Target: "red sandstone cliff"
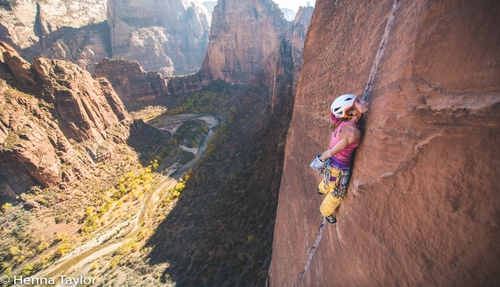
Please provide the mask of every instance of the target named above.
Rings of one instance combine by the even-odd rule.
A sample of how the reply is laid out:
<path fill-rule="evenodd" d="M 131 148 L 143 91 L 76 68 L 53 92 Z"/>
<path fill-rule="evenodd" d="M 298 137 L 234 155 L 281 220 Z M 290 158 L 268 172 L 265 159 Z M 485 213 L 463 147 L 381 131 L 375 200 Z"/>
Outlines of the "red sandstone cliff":
<path fill-rule="evenodd" d="M 151 84 L 148 80 L 146 72 L 143 69 L 137 62 L 123 59 L 113 59 L 105 58 L 98 63 L 95 67 L 95 75 L 98 77 L 103 77 L 109 80 L 122 101 L 126 105 L 128 110 L 131 110 L 139 105 L 143 105 L 152 104 L 158 96 L 166 93 L 166 81 L 159 75 L 160 79 L 158 92 L 155 92 Z"/>
<path fill-rule="evenodd" d="M 115 59 L 103 58 L 95 67 L 95 76 L 106 78 L 112 85 L 114 89 L 129 111 L 148 105 L 163 104 L 167 102 L 175 101 L 172 96 L 195 91 L 200 91 L 203 87 L 203 76 L 199 73 L 185 76 L 173 77 L 165 77 L 160 73 L 153 71 L 146 73 L 138 62 L 124 59 Z"/>
<path fill-rule="evenodd" d="M 270 93 L 270 103 L 274 111 L 281 110 L 280 105 L 293 106 L 292 92 L 298 79 L 300 72 L 303 45 L 313 9 L 312 7 L 300 8 L 293 23 L 287 22 L 278 6 L 272 0 L 255 0 L 251 1 L 231 0 L 222 0 L 216 5 L 213 14 L 209 46 L 200 72 L 203 85 L 213 80 L 223 80 L 227 82 L 241 84 L 248 84 L 256 86 L 268 86 Z"/>
<path fill-rule="evenodd" d="M 269 286 L 500 286 L 499 212 L 498 173 L 500 169 L 500 115 L 498 111 L 500 107 L 500 27 L 498 20 L 500 5 L 498 1 L 360 1 L 354 2 L 317 0 L 303 54 L 304 62 L 286 147 L 284 170 L 281 184 L 269 281 Z M 360 95 L 364 92 L 384 35 L 389 35 L 367 99 L 372 108 L 365 117 L 364 136 L 355 158 L 353 174 L 347 197 L 339 209 L 337 225 L 325 225 L 319 244 L 314 248 L 322 218 L 317 210 L 323 198 L 315 193 L 320 178 L 307 166 L 317 153 L 325 150 L 329 137 L 329 105 L 336 96 L 349 92 Z"/>
<path fill-rule="evenodd" d="M 234 83 L 272 86 L 276 63 L 279 57 L 280 46 L 288 30 L 288 24 L 276 4 L 270 0 L 253 0 L 249 1 L 229 0 L 220 0 L 214 9 L 212 17 L 212 27 L 210 33 L 210 39 L 207 51 L 201 70 L 205 75 L 210 75 L 211 79 Z"/>
<path fill-rule="evenodd" d="M 90 74 L 77 66 L 68 62 L 35 57 L 32 66 L 27 62 L 11 47 L 0 41 L 1 62 L 0 67 L 9 84 L 4 80 L 0 80 L 0 195 L 2 200 L 19 194 L 28 190 L 30 186 L 37 184 L 47 187 L 88 177 L 94 163 L 105 157 L 111 156 L 113 142 L 122 143 L 127 139 L 129 115 L 108 81 L 102 78 L 94 80 Z"/>
<path fill-rule="evenodd" d="M 205 58 L 203 66 L 198 73 L 186 76 L 172 77 L 164 77 L 159 73 L 151 72 L 146 74 L 142 67 L 140 62 L 117 59 L 104 59 L 95 66 L 95 74 L 99 77 L 106 77 L 111 83 L 129 109 L 146 104 L 152 104 L 164 101 L 166 97 L 199 90 L 214 80 L 222 80 L 237 84 L 249 84 L 257 86 L 268 86 L 270 93 L 270 103 L 275 110 L 279 109 L 278 105 L 293 106 L 292 91 L 295 87 L 302 64 L 302 50 L 313 7 L 301 7 L 293 24 L 285 21 L 282 13 L 271 0 L 260 0 L 251 2 L 239 0 L 220 1 L 216 8 L 212 24 L 210 43 Z M 150 52 L 143 55 L 150 58 Z M 121 35 L 123 42 L 126 37 Z"/>

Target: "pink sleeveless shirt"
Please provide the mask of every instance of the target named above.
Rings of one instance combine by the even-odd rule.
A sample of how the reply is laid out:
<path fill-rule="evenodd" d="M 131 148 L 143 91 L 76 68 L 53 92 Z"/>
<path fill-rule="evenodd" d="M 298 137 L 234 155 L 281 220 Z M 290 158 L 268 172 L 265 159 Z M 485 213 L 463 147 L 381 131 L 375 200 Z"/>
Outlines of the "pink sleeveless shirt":
<path fill-rule="evenodd" d="M 351 161 L 352 155 L 354 151 L 359 144 L 359 140 L 349 145 L 341 151 L 332 156 L 334 157 L 338 160 L 345 163 L 349 163 Z M 330 143 L 330 149 L 334 147 L 340 140 L 340 138 L 339 134 L 342 128 L 347 125 L 352 125 L 356 127 L 358 126 L 355 123 L 351 122 L 341 122 L 337 128 L 332 132 Z"/>

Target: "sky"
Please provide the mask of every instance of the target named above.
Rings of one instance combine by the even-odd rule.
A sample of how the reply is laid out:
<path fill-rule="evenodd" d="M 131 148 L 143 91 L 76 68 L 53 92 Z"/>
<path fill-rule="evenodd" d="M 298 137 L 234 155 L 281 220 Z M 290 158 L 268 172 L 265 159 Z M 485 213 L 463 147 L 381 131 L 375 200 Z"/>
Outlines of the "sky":
<path fill-rule="evenodd" d="M 281 8 L 289 8 L 297 12 L 299 7 L 302 6 L 306 6 L 307 2 L 310 2 L 310 6 L 314 6 L 315 2 L 315 0 L 272 0 L 276 3 L 280 5 L 278 6 Z"/>

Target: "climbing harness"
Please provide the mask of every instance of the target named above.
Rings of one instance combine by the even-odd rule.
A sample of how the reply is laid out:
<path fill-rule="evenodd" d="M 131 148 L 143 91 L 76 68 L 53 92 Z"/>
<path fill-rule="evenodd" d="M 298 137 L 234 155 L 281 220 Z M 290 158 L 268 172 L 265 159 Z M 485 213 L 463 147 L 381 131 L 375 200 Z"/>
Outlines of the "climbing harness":
<path fill-rule="evenodd" d="M 347 191 L 350 175 L 350 169 L 343 169 L 337 166 L 332 166 L 330 160 L 331 159 L 327 159 L 322 167 L 318 171 L 318 173 L 322 178 L 323 183 L 327 186 L 330 184 L 332 175 L 331 176 L 331 172 L 332 168 L 338 170 L 339 172 L 338 176 L 336 176 L 335 186 L 333 191 L 331 193 L 333 197 L 339 198 L 343 198 Z"/>
<path fill-rule="evenodd" d="M 325 184 L 327 187 L 330 182 L 331 173 L 331 169 L 333 167 L 329 164 L 329 160 L 326 160 L 322 167 L 319 168 L 318 173 L 323 178 L 322 180 Z"/>

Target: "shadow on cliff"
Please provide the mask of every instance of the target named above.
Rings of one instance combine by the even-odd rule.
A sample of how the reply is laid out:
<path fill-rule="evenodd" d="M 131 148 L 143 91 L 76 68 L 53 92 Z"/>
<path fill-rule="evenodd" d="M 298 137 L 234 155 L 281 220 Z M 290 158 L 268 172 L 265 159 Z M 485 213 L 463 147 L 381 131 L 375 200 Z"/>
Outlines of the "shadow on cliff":
<path fill-rule="evenodd" d="M 8 28 L 2 24 L 0 22 L 0 41 L 4 42 L 8 44 L 12 47 L 17 51 L 21 51 L 21 48 L 13 42 Z M 1 7 L 1 3 L 0 5 Z"/>
<path fill-rule="evenodd" d="M 139 160 L 142 166 L 146 166 L 150 164 L 154 157 L 155 150 L 160 146 L 167 142 L 172 136 L 170 132 L 166 131 L 161 131 L 147 124 L 142 120 L 134 120 L 130 126 L 130 135 L 126 143 L 131 147 L 137 152 L 139 153 Z"/>
<path fill-rule="evenodd" d="M 281 127 L 277 120 L 271 115 L 267 102 L 268 96 L 248 93 L 239 103 L 231 123 L 222 126 L 198 164 L 192 168 L 184 191 L 173 209 L 160 224 L 146 246 L 152 248 L 148 256 L 150 265 L 168 263 L 168 267 L 163 274 L 162 281 L 173 280 L 179 286 L 264 286 L 270 261 L 279 186 L 281 176 L 275 167 L 285 152 L 278 147 L 279 142 L 284 140 L 284 133 L 280 133 Z"/>
<path fill-rule="evenodd" d="M 51 58 L 57 58 L 61 57 L 74 63 L 78 63 L 78 60 L 84 59 L 90 56 L 84 54 L 88 46 L 98 49 L 91 52 L 97 55 L 102 54 L 103 57 L 111 57 L 111 39 L 109 26 L 107 21 L 99 23 L 91 24 L 78 28 L 69 27 L 65 26 L 42 36 L 42 32 L 37 33 L 41 40 L 35 43 L 31 46 L 24 49 L 16 49 L 23 58 L 31 62 L 32 57 L 36 57 L 41 56 Z"/>

